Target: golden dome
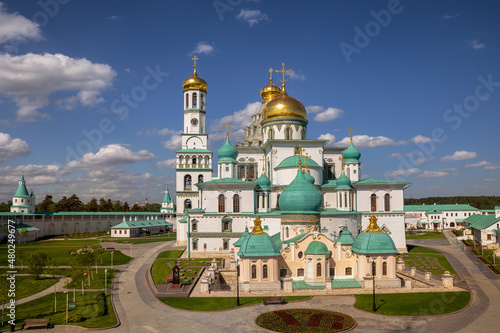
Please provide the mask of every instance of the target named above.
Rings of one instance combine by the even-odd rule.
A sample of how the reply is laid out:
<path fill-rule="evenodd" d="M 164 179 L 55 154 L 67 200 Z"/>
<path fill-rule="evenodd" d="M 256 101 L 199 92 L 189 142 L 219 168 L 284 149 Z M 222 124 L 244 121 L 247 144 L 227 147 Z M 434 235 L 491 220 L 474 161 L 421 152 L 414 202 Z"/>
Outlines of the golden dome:
<path fill-rule="evenodd" d="M 205 80 L 198 76 L 196 72 L 196 67 L 193 74 L 193 75 L 185 80 L 184 79 L 183 86 L 183 91 L 185 91 L 191 89 L 201 90 L 205 92 L 207 91 L 207 84 Z"/>
<path fill-rule="evenodd" d="M 274 84 L 273 84 L 272 79 L 271 77 L 270 82 L 270 83 L 261 89 L 260 94 L 262 98 L 265 102 L 268 102 L 277 97 L 281 94 L 281 88 Z"/>
<path fill-rule="evenodd" d="M 263 121 L 267 120 L 271 120 L 283 118 L 295 118 L 307 120 L 307 115 L 306 110 L 304 106 L 301 102 L 294 98 L 287 95 L 286 91 L 283 88 L 281 95 L 275 98 L 268 103 L 265 108 L 263 114 Z"/>

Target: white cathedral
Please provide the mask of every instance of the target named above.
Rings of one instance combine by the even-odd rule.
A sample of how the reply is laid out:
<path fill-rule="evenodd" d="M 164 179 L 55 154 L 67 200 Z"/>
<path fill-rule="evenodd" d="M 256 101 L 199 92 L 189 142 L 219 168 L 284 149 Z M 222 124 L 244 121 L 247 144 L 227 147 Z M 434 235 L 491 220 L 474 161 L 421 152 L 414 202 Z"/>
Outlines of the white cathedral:
<path fill-rule="evenodd" d="M 280 244 L 313 233 L 319 233 L 334 243 L 344 229 L 351 231 L 354 238 L 369 226 L 371 216 L 375 216 L 381 231 L 390 235 L 398 252 L 406 252 L 404 201 L 404 189 L 410 184 L 371 178 L 360 179 L 360 153 L 351 141 L 349 147 L 327 147 L 328 140 L 307 139 L 307 111 L 300 101 L 288 95 L 285 89 L 284 68 L 278 72 L 283 73 L 282 88 L 272 83 L 272 68 L 270 83 L 261 89 L 260 94 L 263 100 L 258 112 L 252 116 L 252 124 L 245 128 L 245 140 L 233 146 L 230 141 L 228 125 L 225 143 L 217 152 L 218 160 L 214 171 L 212 158 L 214 153 L 208 149 L 208 138 L 206 122 L 207 112 L 206 106 L 207 82 L 198 76 L 195 56 L 194 73 L 183 82 L 184 123 L 181 149 L 176 152 L 176 183 L 177 245 L 187 245 L 190 256 L 195 257 L 217 256 L 229 258 L 238 246 L 237 242 L 254 224 L 253 220 L 260 217 L 263 232 Z"/>

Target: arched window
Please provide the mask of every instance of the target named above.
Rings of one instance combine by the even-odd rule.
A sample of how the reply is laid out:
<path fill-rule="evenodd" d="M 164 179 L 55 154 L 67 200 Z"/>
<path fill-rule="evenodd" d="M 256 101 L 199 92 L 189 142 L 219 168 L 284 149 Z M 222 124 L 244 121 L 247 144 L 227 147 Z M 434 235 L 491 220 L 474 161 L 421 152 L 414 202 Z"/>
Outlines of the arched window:
<path fill-rule="evenodd" d="M 316 275 L 317 277 L 321 277 L 322 275 L 322 267 L 321 263 L 317 263 L 317 270 Z"/>
<path fill-rule="evenodd" d="M 239 213 L 240 211 L 240 196 L 237 194 L 236 193 L 233 197 L 233 213 Z"/>
<path fill-rule="evenodd" d="M 203 175 L 199 175 L 198 178 L 198 183 L 203 183 L 204 179 Z"/>
<path fill-rule="evenodd" d="M 348 207 L 347 193 L 344 193 L 344 201 L 345 207 Z"/>
<path fill-rule="evenodd" d="M 286 140 L 290 140 L 291 138 L 290 132 L 291 132 L 290 128 L 285 128 L 285 138 Z"/>
<path fill-rule="evenodd" d="M 387 276 L 387 262 L 383 262 L 382 268 L 383 272 L 383 276 Z"/>
<path fill-rule="evenodd" d="M 223 250 L 228 250 L 229 248 L 229 243 L 226 239 L 226 241 L 223 241 Z"/>
<path fill-rule="evenodd" d="M 223 231 L 229 231 L 229 222 L 224 222 L 223 225 Z"/>
<path fill-rule="evenodd" d="M 339 193 L 339 207 L 342 207 L 342 193 Z"/>
<path fill-rule="evenodd" d="M 297 269 L 297 276 L 300 277 L 304 276 L 304 268 L 301 268 Z"/>
<path fill-rule="evenodd" d="M 192 164 L 195 165 L 197 164 L 197 159 L 198 158 L 194 157 L 192 159 Z"/>
<path fill-rule="evenodd" d="M 190 108 L 189 107 L 189 95 L 190 94 L 186 93 L 186 109 Z"/>
<path fill-rule="evenodd" d="M 256 279 L 257 277 L 257 272 L 256 265 L 252 265 L 251 270 L 251 277 L 252 279 Z"/>
<path fill-rule="evenodd" d="M 370 198 L 371 198 L 371 210 L 372 212 L 376 212 L 377 210 L 377 199 L 376 194 L 372 194 Z"/>
<path fill-rule="evenodd" d="M 245 166 L 240 166 L 239 169 L 239 178 L 241 179 L 245 179 Z"/>
<path fill-rule="evenodd" d="M 348 276 L 352 275 L 352 267 L 346 267 L 345 270 L 345 275 Z"/>
<path fill-rule="evenodd" d="M 269 139 L 273 139 L 274 137 L 274 133 L 273 129 L 269 129 L 268 136 Z"/>
<path fill-rule="evenodd" d="M 350 168 L 347 168 L 347 173 L 346 175 L 349 179 L 350 177 Z"/>
<path fill-rule="evenodd" d="M 197 228 L 197 223 L 198 222 L 194 221 L 192 223 L 192 230 L 193 232 L 197 232 L 198 231 Z"/>
<path fill-rule="evenodd" d="M 203 109 L 204 109 L 205 102 L 204 100 L 205 96 L 202 92 L 200 95 L 200 108 Z"/>
<path fill-rule="evenodd" d="M 329 165 L 327 169 L 327 179 L 334 179 L 334 166 L 330 165 Z"/>
<path fill-rule="evenodd" d="M 192 179 L 190 175 L 186 175 L 184 178 L 184 189 L 185 191 L 193 189 L 192 188 Z"/>
<path fill-rule="evenodd" d="M 386 193 L 388 194 L 385 194 L 384 198 L 384 202 L 385 212 L 390 211 L 390 194 Z"/>
<path fill-rule="evenodd" d="M 192 201 L 190 199 L 186 199 L 184 202 L 184 208 L 185 210 L 193 208 L 192 207 Z"/>
<path fill-rule="evenodd" d="M 286 238 L 289 238 L 289 229 L 287 226 L 285 229 Z"/>
<path fill-rule="evenodd" d="M 301 137 L 304 141 L 306 138 L 305 131 L 303 128 L 301 131 Z"/>
<path fill-rule="evenodd" d="M 268 279 L 268 267 L 267 265 L 263 265 L 263 279 Z"/>
<path fill-rule="evenodd" d="M 255 177 L 255 166 L 250 166 L 249 169 L 249 177 L 250 179 L 254 179 Z"/>
<path fill-rule="evenodd" d="M 220 213 L 225 212 L 225 196 L 222 194 L 220 194 L 218 198 L 218 212 Z"/>
<path fill-rule="evenodd" d="M 193 241 L 192 245 L 192 249 L 194 250 L 198 250 L 198 242 L 197 241 Z"/>
<path fill-rule="evenodd" d="M 197 93 L 193 93 L 192 96 L 192 108 L 197 108 Z"/>

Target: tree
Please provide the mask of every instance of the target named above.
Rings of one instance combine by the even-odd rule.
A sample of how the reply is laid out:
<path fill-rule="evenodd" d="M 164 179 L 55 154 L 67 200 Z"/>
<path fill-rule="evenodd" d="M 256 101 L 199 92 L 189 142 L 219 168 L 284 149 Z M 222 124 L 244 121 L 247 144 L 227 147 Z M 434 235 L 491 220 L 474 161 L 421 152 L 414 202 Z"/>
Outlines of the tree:
<path fill-rule="evenodd" d="M 68 211 L 68 200 L 66 196 L 63 196 L 59 202 L 57 204 L 57 211 Z"/>
<path fill-rule="evenodd" d="M 6 203 L 0 203 L 0 212 L 10 212 L 10 208 L 12 205 L 12 201 L 10 200 Z"/>
<path fill-rule="evenodd" d="M 76 195 L 77 194 L 73 194 L 67 201 L 68 210 L 74 212 L 80 211 L 83 209 L 84 205 Z"/>
<path fill-rule="evenodd" d="M 36 211 L 39 212 L 47 212 L 52 211 L 49 209 L 53 208 L 54 204 L 53 199 L 52 201 L 53 196 L 51 195 L 46 195 L 43 201 L 36 205 Z"/>
<path fill-rule="evenodd" d="M 123 206 L 123 211 L 126 212 L 130 210 L 130 208 L 128 202 L 125 202 Z"/>
<path fill-rule="evenodd" d="M 99 205 L 97 201 L 97 199 L 93 198 L 86 204 L 85 203 L 84 209 L 85 211 L 90 212 L 95 212 L 99 211 Z"/>
<path fill-rule="evenodd" d="M 28 267 L 28 271 L 31 276 L 37 280 L 39 280 L 44 268 L 46 267 L 48 261 L 48 257 L 46 253 L 38 251 L 37 251 L 30 254 L 26 261 L 26 263 Z"/>
<path fill-rule="evenodd" d="M 24 243 L 26 242 L 26 237 L 28 234 L 29 233 L 27 229 L 25 228 L 23 228 L 17 231 L 19 235 L 23 237 Z"/>

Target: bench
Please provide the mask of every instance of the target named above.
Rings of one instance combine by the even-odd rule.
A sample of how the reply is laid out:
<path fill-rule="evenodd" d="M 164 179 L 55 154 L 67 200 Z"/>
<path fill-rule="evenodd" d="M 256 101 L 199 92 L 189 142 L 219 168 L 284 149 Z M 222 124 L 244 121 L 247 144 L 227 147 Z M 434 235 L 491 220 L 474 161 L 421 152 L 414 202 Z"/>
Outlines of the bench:
<path fill-rule="evenodd" d="M 264 305 L 273 304 L 285 304 L 286 302 L 286 301 L 283 297 L 283 299 L 280 297 L 264 297 L 263 300 Z"/>
<path fill-rule="evenodd" d="M 30 328 L 41 328 L 46 327 L 44 328 L 48 329 L 50 325 L 50 319 L 26 319 L 23 324 L 22 326 L 22 330 L 26 330 Z"/>
<path fill-rule="evenodd" d="M 107 247 L 106 250 L 110 250 L 114 251 L 116 249 L 113 247 Z"/>

